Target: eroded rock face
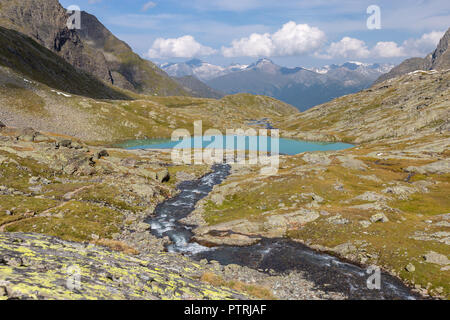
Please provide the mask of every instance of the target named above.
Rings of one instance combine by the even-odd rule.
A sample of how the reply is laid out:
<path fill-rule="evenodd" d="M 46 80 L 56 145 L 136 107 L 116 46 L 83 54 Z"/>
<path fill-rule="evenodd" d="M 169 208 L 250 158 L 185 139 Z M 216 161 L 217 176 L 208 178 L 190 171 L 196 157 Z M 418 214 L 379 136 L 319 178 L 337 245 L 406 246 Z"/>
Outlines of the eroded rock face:
<path fill-rule="evenodd" d="M 2 9 L 0 15 L 6 22 L 1 24 L 32 37 L 47 48 L 59 54 L 67 61 L 74 66 L 84 70 L 94 75 L 102 80 L 108 80 L 109 71 L 104 57 L 97 55 L 92 55 L 82 42 L 79 36 L 75 30 L 68 30 L 67 25 L 69 15 L 57 0 L 37 0 L 33 1 L 2 1 Z"/>
<path fill-rule="evenodd" d="M 249 299 L 249 297 L 230 289 L 214 287 L 198 280 L 198 276 L 204 272 L 201 266 L 179 256 L 169 256 L 161 254 L 139 257 L 129 256 L 97 246 L 68 242 L 42 235 L 15 233 L 0 233 L 0 240 L 1 253 L 0 258 L 0 299 L 69 299 L 73 300 L 96 299 L 132 299 L 148 299 L 152 300 L 161 299 Z"/>

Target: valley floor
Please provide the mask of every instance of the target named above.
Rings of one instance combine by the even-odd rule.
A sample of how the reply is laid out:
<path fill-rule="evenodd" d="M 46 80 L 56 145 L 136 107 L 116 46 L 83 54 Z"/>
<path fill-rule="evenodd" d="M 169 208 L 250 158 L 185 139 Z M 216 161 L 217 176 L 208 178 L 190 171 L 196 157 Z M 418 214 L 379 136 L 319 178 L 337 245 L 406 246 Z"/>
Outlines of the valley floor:
<path fill-rule="evenodd" d="M 403 280 L 421 293 L 449 298 L 450 270 L 449 250 L 450 242 L 450 200 L 449 196 L 450 184 L 449 133 L 423 137 L 419 140 L 402 139 L 386 141 L 382 143 L 366 143 L 346 151 L 307 153 L 296 156 L 282 157 L 279 174 L 269 177 L 261 176 L 259 167 L 242 167 L 236 165 L 231 176 L 198 205 L 196 210 L 185 222 L 201 225 L 195 231 L 197 241 L 214 245 L 224 244 L 247 245 L 257 242 L 259 237 L 286 237 L 305 244 L 315 249 L 333 254 L 365 266 L 377 265 Z"/>
<path fill-rule="evenodd" d="M 268 274 L 235 265 L 225 267 L 213 262 L 187 262 L 190 272 L 184 279 L 184 270 L 171 273 L 171 266 L 190 259 L 161 253 L 169 239 L 158 239 L 151 235 L 149 225 L 143 222 L 152 213 L 157 204 L 174 195 L 177 183 L 201 176 L 210 170 L 208 166 L 170 166 L 170 154 L 158 151 L 132 151 L 89 146 L 73 138 L 3 127 L 0 137 L 0 229 L 2 253 L 0 288 L 4 288 L 2 297 L 43 298 L 187 298 L 215 298 L 346 299 L 345 294 L 321 292 L 300 273 L 294 272 L 284 276 Z M 422 141 L 392 140 L 387 143 L 363 144 L 347 151 L 310 153 L 282 157 L 279 174 L 272 176 L 259 176 L 259 166 L 234 167 L 231 176 L 198 205 L 196 211 L 185 220 L 199 226 L 195 231 L 197 241 L 211 245 L 229 244 L 246 245 L 256 242 L 258 237 L 287 237 L 362 265 L 378 265 L 413 286 L 418 293 L 449 298 L 450 262 L 448 258 L 450 241 L 449 164 L 449 134 L 422 137 Z M 77 258 L 63 250 L 61 258 L 49 267 L 45 261 L 48 253 L 79 245 L 37 235 L 43 234 L 81 243 L 85 253 L 110 257 L 111 276 L 94 284 L 106 288 L 97 294 L 90 292 L 76 296 L 67 296 L 64 287 L 65 274 L 53 269 L 77 262 Z M 118 283 L 128 283 L 130 269 L 154 256 L 169 260 L 164 280 L 156 280 L 155 285 L 162 285 L 166 291 L 148 290 L 144 281 L 137 288 L 127 285 L 124 291 L 114 289 Z M 102 269 L 84 269 L 82 260 L 82 271 L 91 277 Z M 48 279 L 46 287 L 36 283 L 38 278 Z M 162 267 L 154 265 L 152 270 L 160 272 Z M 212 293 L 205 284 L 214 285 Z M 27 279 L 26 285 L 17 279 Z"/>

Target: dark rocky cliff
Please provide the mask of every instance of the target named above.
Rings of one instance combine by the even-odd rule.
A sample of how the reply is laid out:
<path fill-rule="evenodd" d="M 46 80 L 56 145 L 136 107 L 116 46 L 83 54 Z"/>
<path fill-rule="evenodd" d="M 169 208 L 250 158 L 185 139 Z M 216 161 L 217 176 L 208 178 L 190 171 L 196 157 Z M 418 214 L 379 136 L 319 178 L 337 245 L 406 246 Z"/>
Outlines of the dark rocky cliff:
<path fill-rule="evenodd" d="M 131 50 L 127 44 L 119 40 L 92 15 L 82 12 L 81 21 L 81 30 L 70 30 L 67 26 L 69 15 L 66 10 L 60 4 L 58 0 L 36 0 L 30 1 L 0 0 L 0 26 L 15 30 L 29 36 L 47 48 L 53 51 L 77 68 L 81 69 L 110 84 L 139 93 L 165 95 L 187 95 L 183 88 L 152 63 L 141 58 Z"/>

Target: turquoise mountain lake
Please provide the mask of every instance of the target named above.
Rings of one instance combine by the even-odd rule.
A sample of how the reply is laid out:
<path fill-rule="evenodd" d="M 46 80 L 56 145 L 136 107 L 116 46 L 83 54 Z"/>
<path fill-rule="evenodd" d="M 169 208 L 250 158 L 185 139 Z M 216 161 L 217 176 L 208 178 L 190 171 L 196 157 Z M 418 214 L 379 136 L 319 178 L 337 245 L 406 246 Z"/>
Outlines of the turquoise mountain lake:
<path fill-rule="evenodd" d="M 278 140 L 280 154 L 290 155 L 294 155 L 306 152 L 323 151 L 334 151 L 352 148 L 353 145 L 345 143 L 308 142 L 299 140 L 279 138 L 272 141 L 272 137 L 267 137 L 261 136 L 257 137 L 229 136 L 221 136 L 209 137 L 206 136 L 202 137 L 193 137 L 178 141 L 172 141 L 169 139 L 159 139 L 137 140 L 129 141 L 119 146 L 130 150 L 143 149 L 175 149 L 198 148 L 208 149 L 208 148 L 241 150 L 267 152 L 271 152 L 276 153 L 276 148 L 274 144 Z M 235 147 L 228 147 L 233 145 L 232 140 Z M 252 145 L 249 141 L 253 141 Z"/>

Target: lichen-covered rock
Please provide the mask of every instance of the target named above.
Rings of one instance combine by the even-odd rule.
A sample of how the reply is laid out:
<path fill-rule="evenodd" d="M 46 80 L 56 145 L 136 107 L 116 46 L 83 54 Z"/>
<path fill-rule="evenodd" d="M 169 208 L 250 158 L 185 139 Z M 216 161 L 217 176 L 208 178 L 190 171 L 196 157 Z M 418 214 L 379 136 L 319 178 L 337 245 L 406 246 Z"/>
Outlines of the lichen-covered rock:
<path fill-rule="evenodd" d="M 158 254 L 140 257 L 128 256 L 122 253 L 110 251 L 104 248 L 85 244 L 67 242 L 55 238 L 42 235 L 17 233 L 0 233 L 0 299 L 69 299 L 73 300 L 96 299 L 192 299 L 249 299 L 249 297 L 229 289 L 212 286 L 198 280 L 203 271 L 201 265 L 191 262 L 186 258 L 168 254 Z"/>
<path fill-rule="evenodd" d="M 372 223 L 381 222 L 388 222 L 389 220 L 384 213 L 378 213 L 374 215 L 370 218 L 370 220 Z"/>

